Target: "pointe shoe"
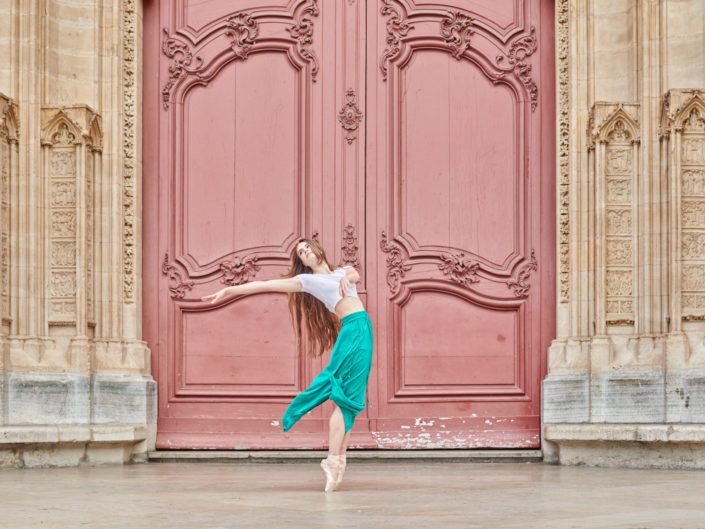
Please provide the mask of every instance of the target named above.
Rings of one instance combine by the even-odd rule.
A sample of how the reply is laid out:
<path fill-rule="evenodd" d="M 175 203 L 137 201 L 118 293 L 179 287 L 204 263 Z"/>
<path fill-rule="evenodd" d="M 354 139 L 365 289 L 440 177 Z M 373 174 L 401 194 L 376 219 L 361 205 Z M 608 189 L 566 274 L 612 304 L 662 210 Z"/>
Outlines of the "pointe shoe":
<path fill-rule="evenodd" d="M 322 459 L 320 464 L 326 476 L 326 483 L 325 487 L 324 492 L 331 492 L 336 490 L 340 484 L 342 480 L 342 475 L 336 476 L 333 470 L 326 459 Z"/>

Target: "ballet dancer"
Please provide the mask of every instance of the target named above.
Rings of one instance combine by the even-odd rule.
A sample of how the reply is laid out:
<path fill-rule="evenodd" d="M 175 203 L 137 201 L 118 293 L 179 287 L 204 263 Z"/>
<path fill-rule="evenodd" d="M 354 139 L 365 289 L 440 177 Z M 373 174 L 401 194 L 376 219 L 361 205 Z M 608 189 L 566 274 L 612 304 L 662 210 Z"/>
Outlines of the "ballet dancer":
<path fill-rule="evenodd" d="M 357 293 L 356 284 L 360 274 L 351 266 L 335 267 L 329 262 L 323 249 L 315 240 L 301 238 L 291 253 L 291 268 L 282 279 L 249 282 L 241 285 L 227 287 L 201 299 L 213 303 L 236 296 L 265 292 L 284 292 L 289 294 L 289 306 L 297 340 L 297 351 L 301 349 L 302 328 L 305 324 L 310 356 L 319 356 L 332 347 L 330 362 L 313 381 L 307 389 L 295 397 L 283 415 L 283 428 L 286 433 L 303 415 L 327 400 L 333 400 L 334 410 L 329 421 L 329 450 L 327 458 L 320 462 L 326 477 L 325 492 L 335 491 L 340 486 L 346 466 L 346 452 L 350 434 L 355 418 L 365 407 L 366 390 L 372 362 L 373 338 L 371 322 Z"/>

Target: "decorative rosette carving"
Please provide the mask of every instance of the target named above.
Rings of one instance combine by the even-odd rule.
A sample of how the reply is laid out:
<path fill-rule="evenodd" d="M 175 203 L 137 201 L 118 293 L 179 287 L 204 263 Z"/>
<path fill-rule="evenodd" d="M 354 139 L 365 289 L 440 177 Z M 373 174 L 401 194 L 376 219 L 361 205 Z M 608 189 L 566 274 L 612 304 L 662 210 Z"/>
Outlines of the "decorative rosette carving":
<path fill-rule="evenodd" d="M 450 279 L 455 282 L 467 287 L 471 283 L 476 283 L 480 281 L 476 274 L 479 267 L 479 263 L 468 258 L 462 252 L 457 254 L 442 254 L 440 257 L 442 263 L 438 265 L 440 270 L 446 275 L 450 275 Z"/>
<path fill-rule="evenodd" d="M 169 262 L 169 257 L 168 252 L 165 255 L 162 265 L 162 273 L 168 276 L 171 283 L 169 287 L 173 298 L 182 299 L 184 298 L 186 291 L 191 290 L 193 286 L 193 281 L 188 280 L 184 281 L 179 271 L 175 265 Z"/>
<path fill-rule="evenodd" d="M 411 266 L 406 263 L 402 257 L 401 249 L 397 244 L 388 242 L 386 232 L 383 230 L 380 246 L 381 250 L 385 253 L 389 254 L 386 259 L 388 271 L 387 274 L 387 282 L 390 288 L 392 295 L 396 294 L 398 290 L 400 281 L 411 268 Z"/>
<path fill-rule="evenodd" d="M 310 0 L 310 4 L 305 7 L 300 14 L 297 23 L 287 28 L 287 30 L 294 39 L 298 41 L 298 50 L 301 56 L 311 63 L 311 74 L 312 82 L 316 82 L 316 78 L 319 68 L 319 61 L 311 45 L 312 41 L 314 27 L 312 18 L 306 15 L 319 16 L 318 0 Z"/>
<path fill-rule="evenodd" d="M 446 18 L 441 22 L 441 35 L 444 39 L 446 43 L 450 45 L 453 49 L 453 55 L 456 59 L 460 60 L 463 53 L 470 48 L 470 37 L 474 32 L 472 18 L 459 12 L 448 14 Z"/>
<path fill-rule="evenodd" d="M 238 285 L 247 282 L 255 276 L 256 272 L 260 270 L 260 266 L 256 264 L 259 256 L 253 255 L 242 259 L 236 258 L 231 261 L 225 261 L 220 264 L 220 269 L 223 274 L 222 283 L 230 285 Z"/>
<path fill-rule="evenodd" d="M 380 61 L 380 68 L 382 72 L 383 81 L 387 80 L 388 73 L 387 62 L 397 56 L 401 49 L 401 39 L 409 34 L 408 33 L 414 26 L 409 24 L 395 8 L 392 4 L 392 0 L 382 0 L 381 15 L 390 17 L 387 23 L 387 47 L 384 52 Z"/>
<path fill-rule="evenodd" d="M 506 282 L 509 289 L 513 289 L 516 297 L 527 297 L 531 285 L 527 282 L 532 271 L 537 271 L 537 262 L 535 256 L 535 252 L 532 248 L 531 255 L 531 260 L 522 265 L 519 271 L 518 276 L 516 281 L 511 280 Z"/>
<path fill-rule="evenodd" d="M 349 265 L 359 270 L 360 262 L 359 264 L 358 244 L 354 226 L 349 224 L 343 228 L 343 244 L 342 248 L 343 256 L 343 262 L 345 265 Z"/>
<path fill-rule="evenodd" d="M 352 144 L 356 137 L 353 132 L 357 130 L 359 124 L 362 120 L 363 114 L 359 109 L 356 102 L 356 95 L 354 89 L 348 89 L 345 95 L 346 102 L 338 114 L 339 121 L 344 129 L 348 131 L 346 138 L 348 144 Z"/>
<path fill-rule="evenodd" d="M 524 85 L 529 93 L 532 111 L 536 109 L 538 98 L 538 88 L 531 76 L 531 65 L 526 62 L 527 57 L 531 56 L 537 49 L 537 42 L 535 34 L 535 27 L 532 26 L 529 34 L 525 34 L 521 35 L 511 42 L 507 55 L 508 71 L 513 71 Z M 505 56 L 501 54 L 497 56 L 497 61 L 501 63 L 504 60 Z"/>

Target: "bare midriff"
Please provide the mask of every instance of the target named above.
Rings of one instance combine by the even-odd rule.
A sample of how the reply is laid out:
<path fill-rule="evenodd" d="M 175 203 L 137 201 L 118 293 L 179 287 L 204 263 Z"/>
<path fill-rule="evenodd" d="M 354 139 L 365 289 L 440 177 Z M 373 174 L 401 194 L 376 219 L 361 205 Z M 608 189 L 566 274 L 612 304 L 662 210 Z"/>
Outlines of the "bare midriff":
<path fill-rule="evenodd" d="M 356 297 L 352 296 L 347 296 L 343 298 L 336 304 L 335 309 L 336 315 L 341 319 L 350 314 L 361 311 L 364 311 L 365 309 L 360 299 Z"/>

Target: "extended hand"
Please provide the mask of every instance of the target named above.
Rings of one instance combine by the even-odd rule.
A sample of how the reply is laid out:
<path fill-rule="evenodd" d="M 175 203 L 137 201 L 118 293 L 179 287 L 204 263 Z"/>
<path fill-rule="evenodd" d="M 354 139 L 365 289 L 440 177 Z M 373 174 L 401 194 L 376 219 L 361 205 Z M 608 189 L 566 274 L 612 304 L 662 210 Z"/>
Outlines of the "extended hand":
<path fill-rule="evenodd" d="M 227 289 L 221 289 L 221 290 L 213 294 L 205 296 L 200 299 L 203 301 L 208 301 L 212 304 L 217 302 L 225 298 L 227 294 Z"/>

